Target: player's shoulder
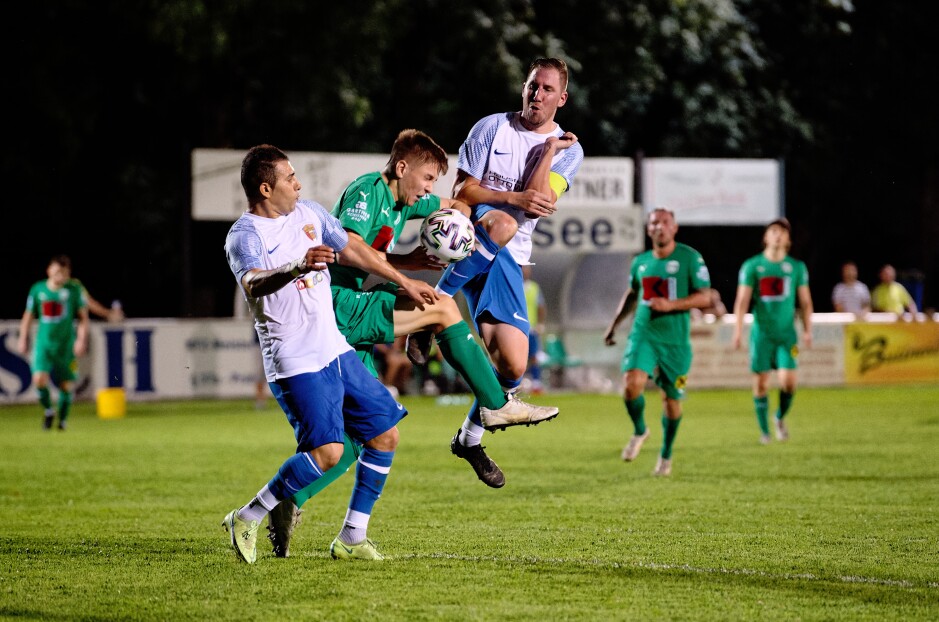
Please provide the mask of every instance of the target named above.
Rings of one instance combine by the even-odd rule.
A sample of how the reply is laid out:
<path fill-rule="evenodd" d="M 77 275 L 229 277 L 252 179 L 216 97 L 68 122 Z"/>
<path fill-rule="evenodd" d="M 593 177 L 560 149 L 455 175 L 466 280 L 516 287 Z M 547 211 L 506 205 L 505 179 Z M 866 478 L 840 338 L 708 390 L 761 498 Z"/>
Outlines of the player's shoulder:
<path fill-rule="evenodd" d="M 500 127 L 508 123 L 511 123 L 516 113 L 512 112 L 501 112 L 484 116 L 475 123 L 470 133 L 471 136 L 478 136 L 495 131 Z"/>
<path fill-rule="evenodd" d="M 319 203 L 315 201 L 307 199 L 303 199 L 298 201 L 297 201 L 294 213 L 308 217 L 311 216 L 315 216 L 324 219 L 328 217 L 329 215 L 328 211 Z"/>
<path fill-rule="evenodd" d="M 690 259 L 703 261 L 703 257 L 701 253 L 694 248 L 689 245 L 680 242 L 676 242 L 676 247 L 675 251 L 681 255 L 690 258 Z"/>

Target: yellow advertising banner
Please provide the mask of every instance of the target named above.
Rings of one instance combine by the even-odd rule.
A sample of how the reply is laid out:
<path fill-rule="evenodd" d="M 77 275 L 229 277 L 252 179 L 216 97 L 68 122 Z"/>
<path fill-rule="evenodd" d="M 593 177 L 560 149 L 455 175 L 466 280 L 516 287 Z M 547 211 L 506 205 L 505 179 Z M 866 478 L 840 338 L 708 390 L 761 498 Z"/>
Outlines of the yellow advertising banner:
<path fill-rule="evenodd" d="M 852 323 L 844 326 L 845 380 L 848 384 L 911 383 L 939 382 L 939 322 L 899 322 L 892 323 Z"/>

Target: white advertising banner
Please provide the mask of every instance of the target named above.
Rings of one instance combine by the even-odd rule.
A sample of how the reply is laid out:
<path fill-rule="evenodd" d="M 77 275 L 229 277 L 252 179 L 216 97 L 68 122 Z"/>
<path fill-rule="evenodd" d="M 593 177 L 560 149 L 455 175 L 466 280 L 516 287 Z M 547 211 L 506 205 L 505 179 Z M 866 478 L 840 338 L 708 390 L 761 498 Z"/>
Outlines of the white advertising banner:
<path fill-rule="evenodd" d="M 555 216 L 540 220 L 534 239 L 538 251 L 544 253 L 612 252 L 636 252 L 643 249 L 644 239 L 641 209 L 633 204 L 633 161 L 628 158 L 586 158 L 571 188 L 559 201 L 559 211 Z M 247 207 L 240 183 L 240 167 L 244 152 L 235 150 L 197 149 L 192 152 L 192 217 L 196 220 L 235 221 Z M 388 155 L 303 152 L 290 152 L 289 156 L 302 186 L 301 196 L 312 199 L 331 209 L 348 184 L 361 174 L 383 169 Z M 435 183 L 435 192 L 441 196 L 449 196 L 456 176 L 456 158 L 451 156 L 449 172 Z M 416 245 L 419 223 L 413 222 L 406 226 L 395 252 L 406 252 Z"/>
<path fill-rule="evenodd" d="M 646 211 L 661 206 L 673 210 L 680 225 L 764 225 L 782 215 L 782 169 L 780 161 L 759 159 L 716 159 L 648 158 L 642 162 L 642 203 Z"/>

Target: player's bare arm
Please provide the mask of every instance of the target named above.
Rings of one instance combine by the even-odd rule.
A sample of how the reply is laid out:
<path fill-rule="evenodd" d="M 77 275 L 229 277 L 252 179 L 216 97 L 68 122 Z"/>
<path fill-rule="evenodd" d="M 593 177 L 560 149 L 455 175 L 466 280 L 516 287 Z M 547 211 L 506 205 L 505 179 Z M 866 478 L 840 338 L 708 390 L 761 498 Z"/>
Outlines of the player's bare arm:
<path fill-rule="evenodd" d="M 19 353 L 24 355 L 28 352 L 30 329 L 32 324 L 33 316 L 31 311 L 27 310 L 24 313 L 21 319 L 17 345 L 17 349 Z"/>
<path fill-rule="evenodd" d="M 268 270 L 256 269 L 249 270 L 242 278 L 242 285 L 249 296 L 256 299 L 274 293 L 293 281 L 296 277 L 314 270 L 321 270 L 326 269 L 328 263 L 334 263 L 336 259 L 336 253 L 331 247 L 323 245 L 308 249 L 304 256 L 273 269 Z"/>
<path fill-rule="evenodd" d="M 649 300 L 650 308 L 655 311 L 660 312 L 685 311 L 694 308 L 705 308 L 710 305 L 711 295 L 711 289 L 704 289 L 698 290 L 686 297 L 670 300 L 666 298 L 657 297 Z"/>
<path fill-rule="evenodd" d="M 613 319 L 604 336 L 604 343 L 608 346 L 616 345 L 615 333 L 620 323 L 634 311 L 637 305 L 638 299 L 638 293 L 630 288 L 623 295 Z"/>
<path fill-rule="evenodd" d="M 76 356 L 84 356 L 87 351 L 90 319 L 88 308 L 86 307 L 78 310 L 78 323 L 76 335 L 76 339 L 74 344 L 73 351 Z"/>
<path fill-rule="evenodd" d="M 458 173 L 458 182 L 454 187 L 457 192 L 456 198 L 465 202 L 470 205 L 486 204 L 491 205 L 510 205 L 533 215 L 546 216 L 553 214 L 555 210 L 553 194 L 547 194 L 534 189 L 526 189 L 520 192 L 508 191 L 497 191 L 485 188 L 480 185 L 480 180 L 470 176 L 460 169 Z"/>
<path fill-rule="evenodd" d="M 752 296 L 752 287 L 744 285 L 739 285 L 737 291 L 734 304 L 735 326 L 732 341 L 733 347 L 735 350 L 740 348 L 741 344 L 742 330 L 744 317 L 749 307 Z"/>
<path fill-rule="evenodd" d="M 422 281 L 408 278 L 393 266 L 377 251 L 364 242 L 360 236 L 350 234 L 348 246 L 337 256 L 337 262 L 341 265 L 353 266 L 397 284 L 411 299 L 420 304 L 433 304 L 439 299 L 439 295 L 432 286 Z"/>
<path fill-rule="evenodd" d="M 812 335 L 812 315 L 814 310 L 809 286 L 800 286 L 797 291 L 803 328 L 803 343 L 806 348 L 811 348 L 813 342 Z"/>
<path fill-rule="evenodd" d="M 467 217 L 470 218 L 472 214 L 470 205 L 463 201 L 455 199 L 440 197 L 440 205 L 441 209 L 454 209 L 460 212 Z"/>

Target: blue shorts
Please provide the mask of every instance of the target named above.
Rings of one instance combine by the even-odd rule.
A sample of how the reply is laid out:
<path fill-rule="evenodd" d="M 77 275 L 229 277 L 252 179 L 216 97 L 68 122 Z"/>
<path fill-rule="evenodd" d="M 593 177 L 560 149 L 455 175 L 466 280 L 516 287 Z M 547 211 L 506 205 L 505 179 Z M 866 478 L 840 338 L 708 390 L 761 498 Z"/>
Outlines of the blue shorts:
<path fill-rule="evenodd" d="M 408 412 L 394 399 L 382 383 L 372 376 L 352 350 L 342 354 L 320 371 L 279 379 L 269 384 L 273 394 L 295 431 L 298 452 L 308 451 L 329 443 L 343 443 L 344 432 L 361 445 L 394 427 Z"/>
<path fill-rule="evenodd" d="M 472 278 L 462 289 L 478 332 L 480 322 L 492 320 L 517 327 L 523 334 L 528 335 L 530 327 L 527 315 L 527 305 L 524 295 L 524 282 L 521 270 L 511 253 L 502 248 L 497 254 L 488 271 Z"/>

